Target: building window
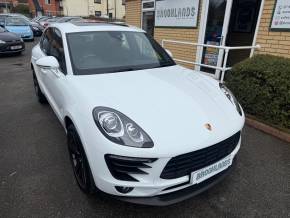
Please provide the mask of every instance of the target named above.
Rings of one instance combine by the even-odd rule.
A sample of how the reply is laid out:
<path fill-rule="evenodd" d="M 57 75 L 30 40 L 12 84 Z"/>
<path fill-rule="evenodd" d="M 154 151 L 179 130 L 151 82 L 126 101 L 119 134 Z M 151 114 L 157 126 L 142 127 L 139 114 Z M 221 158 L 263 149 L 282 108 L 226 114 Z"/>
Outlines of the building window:
<path fill-rule="evenodd" d="M 102 2 L 101 1 L 103 0 L 94 0 L 94 3 L 101 4 Z"/>
<path fill-rule="evenodd" d="M 51 4 L 51 0 L 45 0 L 45 4 Z"/>
<path fill-rule="evenodd" d="M 100 17 L 101 15 L 101 11 L 95 11 L 95 15 L 96 17 Z"/>
<path fill-rule="evenodd" d="M 125 5 L 126 4 L 126 0 L 122 0 L 122 5 Z"/>

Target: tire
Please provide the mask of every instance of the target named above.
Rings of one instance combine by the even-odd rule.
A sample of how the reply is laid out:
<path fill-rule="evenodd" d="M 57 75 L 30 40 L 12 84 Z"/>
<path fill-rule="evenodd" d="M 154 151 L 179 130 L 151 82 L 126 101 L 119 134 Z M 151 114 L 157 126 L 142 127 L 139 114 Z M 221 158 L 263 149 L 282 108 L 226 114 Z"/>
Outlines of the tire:
<path fill-rule="evenodd" d="M 35 93 L 39 103 L 44 104 L 48 103 L 47 102 L 47 100 L 45 96 L 42 92 L 39 86 L 39 84 L 36 76 L 34 70 L 33 71 L 33 81 Z"/>
<path fill-rule="evenodd" d="M 87 194 L 92 194 L 96 192 L 96 187 L 92 175 L 88 161 L 79 136 L 73 124 L 72 124 L 68 126 L 67 131 L 67 141 L 69 154 L 75 178 L 78 185 L 83 192 Z"/>

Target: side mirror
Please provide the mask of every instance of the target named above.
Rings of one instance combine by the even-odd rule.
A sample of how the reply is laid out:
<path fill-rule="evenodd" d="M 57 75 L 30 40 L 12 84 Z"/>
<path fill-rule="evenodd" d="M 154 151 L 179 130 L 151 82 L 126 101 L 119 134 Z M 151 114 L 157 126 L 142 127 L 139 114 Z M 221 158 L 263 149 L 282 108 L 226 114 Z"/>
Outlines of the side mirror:
<path fill-rule="evenodd" d="M 165 49 L 168 55 L 172 58 L 173 58 L 173 55 L 171 51 L 167 49 Z"/>
<path fill-rule="evenodd" d="M 41 58 L 36 61 L 36 65 L 42 68 L 52 69 L 56 69 L 59 68 L 59 63 L 57 59 L 55 57 L 51 56 L 46 56 Z"/>

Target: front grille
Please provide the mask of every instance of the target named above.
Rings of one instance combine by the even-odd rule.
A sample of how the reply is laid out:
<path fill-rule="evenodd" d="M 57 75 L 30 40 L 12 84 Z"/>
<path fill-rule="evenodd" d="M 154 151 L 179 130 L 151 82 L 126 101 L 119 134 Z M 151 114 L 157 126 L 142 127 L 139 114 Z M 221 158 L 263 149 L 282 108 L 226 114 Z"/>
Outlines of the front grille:
<path fill-rule="evenodd" d="M 106 155 L 105 156 L 105 160 L 109 169 L 109 170 L 114 178 L 119 180 L 128 181 L 138 181 L 137 179 L 132 176 L 132 174 L 149 174 L 141 169 L 150 168 L 152 167 L 147 164 L 149 164 L 154 162 L 158 159 L 154 158 L 143 158 L 127 157 L 108 154 Z"/>
<path fill-rule="evenodd" d="M 177 156 L 172 158 L 167 164 L 161 173 L 160 178 L 165 179 L 173 179 L 188 175 L 192 172 L 196 171 L 212 164 L 222 159 L 231 153 L 236 147 L 239 141 L 240 137 L 240 132 L 237 133 L 230 137 L 216 144 L 209 147 L 192 152 Z"/>
<path fill-rule="evenodd" d="M 12 42 L 14 43 L 5 42 L 7 43 L 1 46 L 0 47 L 0 52 L 13 51 L 18 51 L 23 49 L 25 47 L 21 44 L 23 43 L 18 43 Z M 13 50 L 10 49 L 11 46 L 17 46 L 20 45 L 23 47 L 21 49 Z"/>

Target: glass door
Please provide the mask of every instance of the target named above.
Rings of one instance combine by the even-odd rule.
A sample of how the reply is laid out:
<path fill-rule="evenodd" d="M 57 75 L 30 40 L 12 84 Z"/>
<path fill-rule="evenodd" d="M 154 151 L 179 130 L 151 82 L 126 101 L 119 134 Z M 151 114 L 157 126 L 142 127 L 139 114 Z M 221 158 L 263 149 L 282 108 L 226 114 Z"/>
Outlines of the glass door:
<path fill-rule="evenodd" d="M 142 29 L 146 31 L 147 33 L 153 37 L 154 35 L 155 16 L 155 0 L 143 0 L 142 3 Z"/>
<path fill-rule="evenodd" d="M 226 41 L 226 37 L 228 28 L 232 4 L 232 0 L 205 0 L 205 13 L 202 15 L 205 17 L 204 22 L 203 28 L 201 28 L 202 34 L 202 39 L 200 43 L 211 45 L 218 45 L 224 46 Z M 223 49 L 208 48 L 199 49 L 199 54 L 197 54 L 199 58 L 200 63 L 208 65 L 221 67 L 224 53 Z M 200 70 L 207 73 L 214 74 L 217 79 L 220 74 L 219 70 L 212 69 L 204 67 L 200 67 Z"/>
<path fill-rule="evenodd" d="M 147 33 L 153 37 L 154 35 L 154 26 L 155 18 L 154 11 L 145 11 L 147 12 L 143 12 L 142 27 L 142 29 L 146 31 Z"/>

